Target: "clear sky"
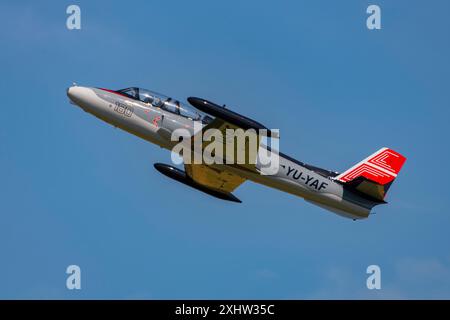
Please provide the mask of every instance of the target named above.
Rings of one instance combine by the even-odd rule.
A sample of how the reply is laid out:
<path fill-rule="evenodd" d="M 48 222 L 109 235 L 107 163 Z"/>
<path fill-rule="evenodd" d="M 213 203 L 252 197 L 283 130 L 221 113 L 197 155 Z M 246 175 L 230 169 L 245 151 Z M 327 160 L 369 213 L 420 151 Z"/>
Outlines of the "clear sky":
<path fill-rule="evenodd" d="M 205 1 L 1 1 L 0 6 L 1 123 L 0 128 L 0 298 L 165 298 L 277 298 L 450 298 L 450 213 L 449 160 L 450 72 L 449 1 L 231 1 Z M 312 164 L 341 172 L 383 146 L 391 147 L 409 158 L 387 197 L 390 204 L 378 207 L 369 219 L 355 222 L 335 215 L 293 196 L 246 181 L 236 192 L 243 204 L 220 201 L 164 177 L 153 168 L 153 162 L 170 162 L 170 153 L 98 120 L 68 102 L 65 89 L 73 83 L 117 89 L 132 86 L 144 87 L 181 99 L 196 95 L 217 102 L 273 128 L 280 128 L 280 151 Z M 369 31 L 366 26 L 366 9 L 370 3 L 381 6 L 382 30 Z M 81 266 L 82 290 L 66 290 L 66 266 L 73 264 Z M 66 29 L 66 7 L 72 3 L 81 6 L 82 30 Z M 373 264 L 381 266 L 382 290 L 366 289 L 366 267 Z"/>

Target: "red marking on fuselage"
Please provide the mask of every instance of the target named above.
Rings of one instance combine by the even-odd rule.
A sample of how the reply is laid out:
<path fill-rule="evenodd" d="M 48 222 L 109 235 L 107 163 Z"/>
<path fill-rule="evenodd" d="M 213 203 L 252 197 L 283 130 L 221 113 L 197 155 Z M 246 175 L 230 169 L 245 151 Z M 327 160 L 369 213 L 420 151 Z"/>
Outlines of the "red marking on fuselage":
<path fill-rule="evenodd" d="M 113 93 L 127 98 L 131 98 L 126 95 L 113 90 L 108 89 L 104 88 L 98 88 L 98 89 L 108 92 Z"/>
<path fill-rule="evenodd" d="M 161 118 L 160 116 L 156 116 L 152 121 L 153 125 L 155 125 L 158 129 L 158 121 L 162 120 L 161 119 Z"/>

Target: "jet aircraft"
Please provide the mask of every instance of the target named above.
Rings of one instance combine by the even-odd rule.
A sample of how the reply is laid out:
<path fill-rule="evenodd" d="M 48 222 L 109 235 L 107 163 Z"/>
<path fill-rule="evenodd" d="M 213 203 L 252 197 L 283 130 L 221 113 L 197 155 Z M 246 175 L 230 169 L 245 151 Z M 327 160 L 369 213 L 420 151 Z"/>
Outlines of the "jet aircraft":
<path fill-rule="evenodd" d="M 385 198 L 387 192 L 405 162 L 406 158 L 394 150 L 384 147 L 350 168 L 340 173 L 301 162 L 280 152 L 277 173 L 272 175 L 262 174 L 261 164 L 257 163 L 210 164 L 202 163 L 184 164 L 184 171 L 172 165 L 155 163 L 154 167 L 164 175 L 217 198 L 237 202 L 241 202 L 232 192 L 243 183 L 248 180 L 298 196 L 313 204 L 345 217 L 356 220 L 368 217 L 374 206 L 386 203 Z M 178 141 L 172 141 L 172 134 L 176 129 L 183 128 L 187 130 L 194 136 L 201 134 L 208 129 L 216 129 L 222 132 L 229 128 L 246 130 L 250 129 L 266 131 L 268 137 L 276 135 L 263 125 L 230 109 L 201 98 L 191 97 L 187 99 L 189 105 L 164 95 L 138 87 L 131 87 L 119 90 L 74 85 L 66 90 L 71 103 L 104 121 L 161 147 L 171 150 Z M 195 132 L 195 122 L 201 123 L 200 132 Z M 270 148 L 261 144 L 261 148 L 270 153 Z M 258 142 L 262 141 L 261 136 L 257 134 Z M 230 143 L 224 138 L 223 145 Z"/>

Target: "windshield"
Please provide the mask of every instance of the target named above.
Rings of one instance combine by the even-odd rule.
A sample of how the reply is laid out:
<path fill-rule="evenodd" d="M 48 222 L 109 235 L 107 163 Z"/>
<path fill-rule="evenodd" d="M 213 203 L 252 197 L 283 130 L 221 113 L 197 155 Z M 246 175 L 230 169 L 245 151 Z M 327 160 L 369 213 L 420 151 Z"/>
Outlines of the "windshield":
<path fill-rule="evenodd" d="M 136 88 L 127 88 L 125 89 L 117 91 L 119 92 L 126 95 L 131 97 L 135 99 L 138 98 L 138 89 Z"/>
<path fill-rule="evenodd" d="M 160 108 L 172 113 L 177 114 L 190 119 L 204 122 L 209 123 L 212 119 L 211 117 L 190 106 L 179 101 L 158 93 L 145 89 L 134 87 L 132 87 L 116 91 L 136 100 L 140 101 L 147 104 L 151 104 L 152 106 Z"/>

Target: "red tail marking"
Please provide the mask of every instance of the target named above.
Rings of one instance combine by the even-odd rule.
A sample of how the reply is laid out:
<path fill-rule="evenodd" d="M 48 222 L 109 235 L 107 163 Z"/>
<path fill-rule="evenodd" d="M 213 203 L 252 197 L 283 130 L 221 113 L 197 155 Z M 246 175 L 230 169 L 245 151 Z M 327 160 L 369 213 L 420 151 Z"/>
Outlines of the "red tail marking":
<path fill-rule="evenodd" d="M 396 174 L 398 174 L 406 159 L 405 157 L 395 151 L 390 149 L 386 149 L 386 150 L 370 159 L 369 162 Z"/>
<path fill-rule="evenodd" d="M 403 155 L 391 149 L 383 148 L 343 173 L 336 177 L 336 179 L 346 183 L 360 176 L 364 177 L 379 184 L 384 185 L 394 180 L 401 169 L 406 159 Z"/>

